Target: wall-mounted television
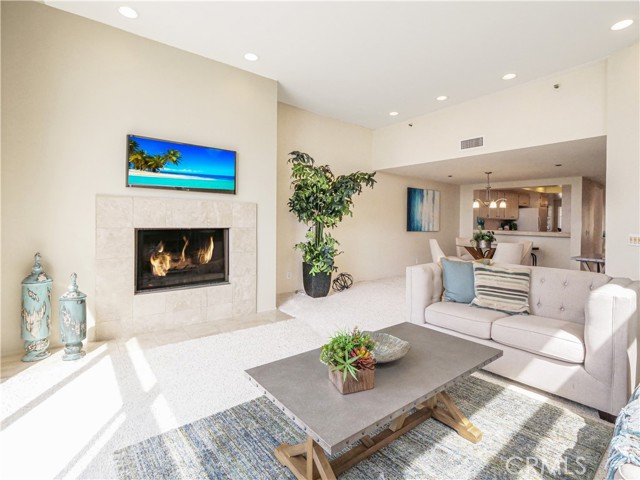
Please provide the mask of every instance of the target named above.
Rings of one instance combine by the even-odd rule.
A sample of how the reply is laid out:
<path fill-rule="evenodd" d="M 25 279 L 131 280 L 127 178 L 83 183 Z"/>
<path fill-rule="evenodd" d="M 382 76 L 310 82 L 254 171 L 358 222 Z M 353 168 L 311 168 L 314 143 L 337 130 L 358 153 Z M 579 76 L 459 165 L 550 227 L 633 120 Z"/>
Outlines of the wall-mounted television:
<path fill-rule="evenodd" d="M 236 194 L 237 177 L 236 162 L 236 152 L 228 150 L 162 140 L 134 135 L 127 135 L 127 187 L 138 187 L 174 189 Z"/>

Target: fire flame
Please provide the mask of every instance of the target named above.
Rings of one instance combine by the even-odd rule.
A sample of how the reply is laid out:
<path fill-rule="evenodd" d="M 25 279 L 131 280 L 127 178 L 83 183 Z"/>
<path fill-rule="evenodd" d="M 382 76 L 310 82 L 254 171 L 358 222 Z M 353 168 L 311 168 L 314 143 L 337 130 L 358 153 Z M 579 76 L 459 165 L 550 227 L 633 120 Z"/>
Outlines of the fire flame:
<path fill-rule="evenodd" d="M 194 264 L 192 258 L 186 256 L 186 251 L 189 241 L 186 236 L 182 236 L 184 244 L 182 248 L 180 256 L 175 257 L 170 253 L 165 251 L 165 246 L 163 241 L 160 242 L 150 257 L 150 261 L 154 276 L 166 276 L 169 270 L 174 269 L 183 269 L 190 267 L 207 264 L 211 261 L 213 254 L 214 247 L 213 236 L 210 236 L 208 245 L 199 249 L 196 253 L 198 263 Z"/>
<path fill-rule="evenodd" d="M 208 247 L 198 250 L 198 259 L 201 264 L 206 264 L 210 262 L 212 258 L 214 247 L 213 239 L 212 235 L 209 239 L 209 243 Z"/>
<path fill-rule="evenodd" d="M 150 258 L 150 262 L 152 266 L 154 276 L 166 276 L 167 272 L 171 267 L 172 260 L 171 259 L 171 254 L 164 252 L 164 242 L 161 241 L 158 246 L 156 250 L 152 254 Z"/>

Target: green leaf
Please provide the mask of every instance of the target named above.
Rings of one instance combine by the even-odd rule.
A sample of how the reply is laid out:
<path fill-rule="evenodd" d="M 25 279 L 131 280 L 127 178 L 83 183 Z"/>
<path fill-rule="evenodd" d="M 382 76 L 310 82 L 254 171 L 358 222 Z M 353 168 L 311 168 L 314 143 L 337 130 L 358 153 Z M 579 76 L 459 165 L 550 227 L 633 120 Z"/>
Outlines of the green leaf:
<path fill-rule="evenodd" d="M 307 154 L 299 151 L 291 151 L 289 161 L 291 168 L 291 175 L 293 192 L 287 204 L 290 210 L 300 222 L 309 226 L 309 231 L 306 236 L 307 242 L 296 243 L 295 248 L 302 251 L 304 261 L 312 265 L 311 274 L 328 273 L 336 269 L 334 259 L 340 252 L 335 247 L 339 243 L 328 234 L 324 232 L 324 228 L 335 228 L 346 215 L 352 216 L 353 195 L 362 193 L 363 185 L 372 188 L 375 183 L 375 173 L 356 172 L 346 175 L 335 176 L 328 165 L 316 166 L 313 158 Z"/>

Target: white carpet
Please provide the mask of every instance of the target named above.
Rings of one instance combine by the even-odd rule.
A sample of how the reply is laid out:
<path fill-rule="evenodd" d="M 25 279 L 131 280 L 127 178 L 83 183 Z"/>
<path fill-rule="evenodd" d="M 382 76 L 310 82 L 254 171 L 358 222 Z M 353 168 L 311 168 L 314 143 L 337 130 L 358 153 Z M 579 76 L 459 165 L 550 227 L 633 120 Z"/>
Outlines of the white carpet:
<path fill-rule="evenodd" d="M 338 328 L 358 326 L 364 329 L 378 329 L 404 321 L 404 276 L 372 282 L 357 283 L 348 291 L 332 294 L 323 299 L 314 299 L 298 293 L 283 304 L 281 310 L 296 318 L 233 332 L 146 349 L 134 338 L 124 344 L 113 342 L 96 346 L 79 362 L 61 362 L 61 351 L 0 384 L 2 429 L 0 436 L 1 478 L 115 478 L 112 451 L 257 397 L 259 392 L 246 380 L 245 369 L 318 347 Z"/>

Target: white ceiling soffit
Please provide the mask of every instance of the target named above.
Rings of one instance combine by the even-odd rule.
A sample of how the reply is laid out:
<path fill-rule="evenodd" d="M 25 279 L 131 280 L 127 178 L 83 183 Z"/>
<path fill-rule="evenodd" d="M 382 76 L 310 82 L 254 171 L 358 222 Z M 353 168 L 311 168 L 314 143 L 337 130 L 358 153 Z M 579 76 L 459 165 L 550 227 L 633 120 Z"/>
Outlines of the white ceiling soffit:
<path fill-rule="evenodd" d="M 606 177 L 606 136 L 591 138 L 514 150 L 479 155 L 396 168 L 383 169 L 379 171 L 400 175 L 462 185 L 481 183 L 486 182 L 485 171 L 492 171 L 491 182 L 518 181 L 523 180 L 583 176 L 604 185 Z"/>
<path fill-rule="evenodd" d="M 613 52 L 638 41 L 639 3 L 635 1 L 396 2 L 310 2 L 126 1 L 45 1 L 48 5 L 76 14 L 279 81 L 279 101 L 329 117 L 375 129 L 535 79 L 607 57 Z M 116 11 L 121 4 L 131 6 L 140 14 L 136 20 L 126 19 Z M 612 24 L 627 17 L 636 21 L 631 28 L 615 32 L 609 30 Z M 259 61 L 249 63 L 243 57 L 248 51 L 257 54 Z M 517 79 L 505 82 L 501 77 L 510 72 L 517 73 Z M 449 99 L 441 103 L 434 99 L 445 94 Z M 399 116 L 389 117 L 391 111 L 399 111 Z"/>

